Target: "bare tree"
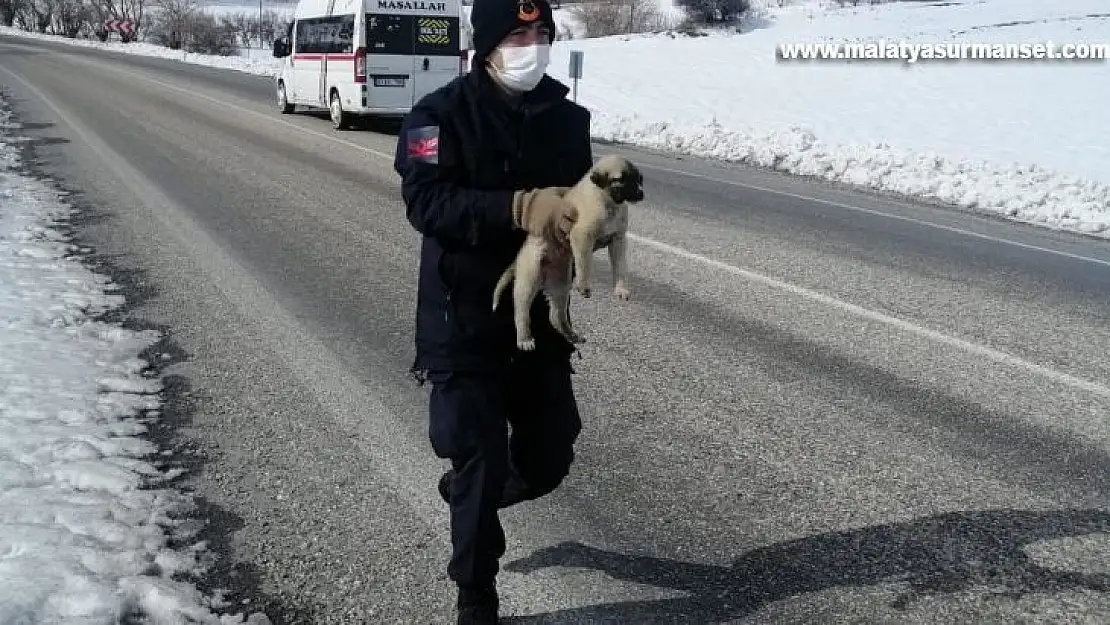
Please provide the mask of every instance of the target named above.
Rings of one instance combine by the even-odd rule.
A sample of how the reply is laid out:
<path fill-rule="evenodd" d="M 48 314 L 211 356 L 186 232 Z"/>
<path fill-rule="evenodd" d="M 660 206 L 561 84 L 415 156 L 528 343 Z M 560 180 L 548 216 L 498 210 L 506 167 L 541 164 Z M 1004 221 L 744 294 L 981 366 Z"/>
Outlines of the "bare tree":
<path fill-rule="evenodd" d="M 272 45 L 276 32 L 280 31 L 284 23 L 284 17 L 272 8 L 264 11 L 261 17 L 261 29 L 258 14 L 252 13 L 238 12 L 227 14 L 221 18 L 221 23 L 233 31 L 239 44 L 245 46 L 250 45 L 252 40 L 261 32 L 262 46 Z"/>
<path fill-rule="evenodd" d="M 32 30 L 38 33 L 47 33 L 53 19 L 55 0 L 32 0 L 29 4 L 30 21 Z"/>
<path fill-rule="evenodd" d="M 150 34 L 153 42 L 173 49 L 181 49 L 187 41 L 190 26 L 195 16 L 200 13 L 200 6 L 197 0 L 156 0 L 155 5 L 156 11 L 155 24 Z"/>
<path fill-rule="evenodd" d="M 249 45 L 250 38 L 252 34 L 257 32 L 257 17 L 252 18 L 244 12 L 236 12 L 224 15 L 221 19 L 224 24 L 233 31 L 238 42 L 244 46 Z"/>
<path fill-rule="evenodd" d="M 741 16 L 751 8 L 751 0 L 678 0 L 678 4 L 685 9 L 691 17 L 704 24 L 710 24 L 733 21 Z"/>
<path fill-rule="evenodd" d="M 228 56 L 235 54 L 235 47 L 236 39 L 234 27 L 226 21 L 217 21 L 215 17 L 210 14 L 198 11 L 192 15 L 188 21 L 186 42 L 184 47 L 187 51 L 195 53 Z"/>
<path fill-rule="evenodd" d="M 105 0 L 87 0 L 87 6 L 88 19 L 90 28 L 97 38 L 103 41 L 107 40 L 109 32 L 104 29 L 104 24 L 110 17 L 110 9 Z"/>
<path fill-rule="evenodd" d="M 11 28 L 15 23 L 16 18 L 18 14 L 26 10 L 26 0 L 0 0 L 0 24 Z"/>
<path fill-rule="evenodd" d="M 69 38 L 75 38 L 86 27 L 90 16 L 89 7 L 81 0 L 56 0 L 54 11 L 54 21 L 53 30 L 57 33 Z"/>
<path fill-rule="evenodd" d="M 648 32 L 665 29 L 664 19 L 654 0 L 601 0 L 594 2 L 584 2 L 568 9 L 581 23 L 585 30 L 585 36 L 589 38 L 620 34 Z"/>
<path fill-rule="evenodd" d="M 30 31 L 35 30 L 39 22 L 38 17 L 39 8 L 36 8 L 35 0 L 14 0 L 12 5 L 14 12 L 13 26 Z"/>

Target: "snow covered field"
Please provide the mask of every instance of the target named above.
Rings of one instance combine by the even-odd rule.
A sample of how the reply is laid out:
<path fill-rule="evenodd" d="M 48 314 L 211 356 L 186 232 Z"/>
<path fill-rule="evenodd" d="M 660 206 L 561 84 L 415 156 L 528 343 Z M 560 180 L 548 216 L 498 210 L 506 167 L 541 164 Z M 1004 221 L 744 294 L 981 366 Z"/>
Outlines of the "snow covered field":
<path fill-rule="evenodd" d="M 797 0 L 782 9 L 772 5 L 739 33 L 718 31 L 702 37 L 667 34 L 576 39 L 556 43 L 551 74 L 566 81 L 569 51 L 585 51 L 585 75 L 579 86 L 579 101 L 593 110 L 595 137 L 674 152 L 747 163 L 946 202 L 1023 221 L 1110 238 L 1110 72 L 1110 61 L 919 61 L 911 65 L 897 61 L 776 61 L 776 46 L 790 43 L 884 41 L 891 43 L 1110 43 L 1110 7 L 1105 0 L 956 0 L 948 2 L 894 2 L 881 5 L 839 8 L 827 0 Z M 274 59 L 201 57 L 147 46 L 104 46 L 267 75 L 273 72 Z"/>
<path fill-rule="evenodd" d="M 72 211 L 55 189 L 21 173 L 18 128 L 0 98 L 0 319 L 0 461 L 0 623 L 72 623 L 113 625 L 139 615 L 159 624 L 243 622 L 243 616 L 218 618 L 209 608 L 215 605 L 187 583 L 170 579 L 172 575 L 197 572 L 204 561 L 202 550 L 175 551 L 168 546 L 171 535 L 191 544 L 176 518 L 192 504 L 171 488 L 160 488 L 158 483 L 175 475 L 156 466 L 159 450 L 143 438 L 146 420 L 155 416 L 160 407 L 158 379 L 143 375 L 146 364 L 138 355 L 160 338 L 153 333 L 128 330 L 93 318 L 124 303 L 106 279 L 73 258 L 73 247 L 55 226 Z"/>

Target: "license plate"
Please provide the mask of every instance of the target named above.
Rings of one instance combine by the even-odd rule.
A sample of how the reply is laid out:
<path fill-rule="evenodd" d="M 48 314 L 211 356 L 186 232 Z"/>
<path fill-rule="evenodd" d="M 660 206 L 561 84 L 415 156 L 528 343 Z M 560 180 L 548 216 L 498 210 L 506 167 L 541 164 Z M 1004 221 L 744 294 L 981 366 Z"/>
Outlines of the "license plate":
<path fill-rule="evenodd" d="M 403 77 L 375 77 L 373 83 L 377 87 L 404 87 L 407 79 Z"/>

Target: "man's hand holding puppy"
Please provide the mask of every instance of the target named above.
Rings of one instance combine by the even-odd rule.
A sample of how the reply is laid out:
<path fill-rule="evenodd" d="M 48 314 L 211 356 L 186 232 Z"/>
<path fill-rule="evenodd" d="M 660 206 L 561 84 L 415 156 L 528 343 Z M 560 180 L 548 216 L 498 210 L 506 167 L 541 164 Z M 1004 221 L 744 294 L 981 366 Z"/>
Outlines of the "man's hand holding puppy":
<path fill-rule="evenodd" d="M 519 191 L 514 194 L 512 205 L 512 218 L 514 226 L 532 235 L 564 242 L 577 217 L 577 211 L 573 205 L 564 200 L 563 196 L 569 188 L 563 187 L 548 187 L 527 191 Z"/>

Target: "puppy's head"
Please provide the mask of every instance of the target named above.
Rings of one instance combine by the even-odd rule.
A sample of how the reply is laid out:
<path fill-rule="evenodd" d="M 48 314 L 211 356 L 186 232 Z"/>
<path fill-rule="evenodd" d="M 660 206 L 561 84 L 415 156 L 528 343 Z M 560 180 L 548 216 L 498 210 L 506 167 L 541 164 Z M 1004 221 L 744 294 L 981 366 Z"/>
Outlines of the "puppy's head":
<path fill-rule="evenodd" d="M 599 160 L 590 173 L 590 180 L 598 187 L 606 191 L 614 203 L 637 202 L 644 200 L 643 186 L 643 177 L 638 168 L 625 158 L 615 155 L 610 155 Z"/>

